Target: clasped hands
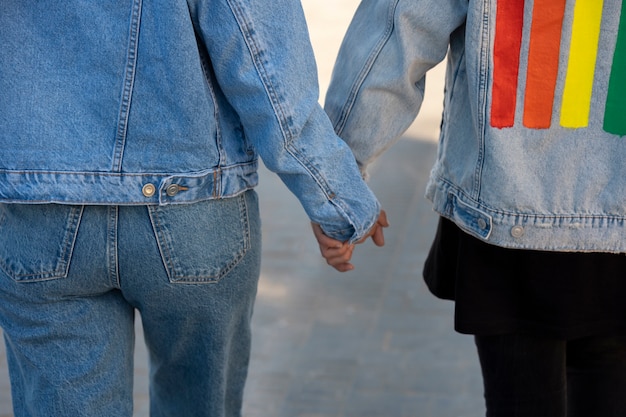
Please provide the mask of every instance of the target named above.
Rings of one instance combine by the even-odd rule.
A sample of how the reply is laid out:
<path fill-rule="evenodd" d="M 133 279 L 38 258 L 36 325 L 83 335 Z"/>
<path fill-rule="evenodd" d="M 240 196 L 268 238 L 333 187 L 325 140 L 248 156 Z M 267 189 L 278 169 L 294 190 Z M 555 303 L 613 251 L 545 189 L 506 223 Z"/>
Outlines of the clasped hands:
<path fill-rule="evenodd" d="M 323 232 L 319 224 L 311 223 L 314 234 L 318 242 L 321 253 L 329 265 L 341 272 L 353 271 L 354 267 L 350 261 L 356 244 L 364 243 L 370 236 L 372 240 L 379 247 L 384 245 L 384 237 L 383 228 L 389 226 L 385 211 L 381 210 L 377 221 L 363 238 L 354 244 L 339 241 L 326 236 Z"/>

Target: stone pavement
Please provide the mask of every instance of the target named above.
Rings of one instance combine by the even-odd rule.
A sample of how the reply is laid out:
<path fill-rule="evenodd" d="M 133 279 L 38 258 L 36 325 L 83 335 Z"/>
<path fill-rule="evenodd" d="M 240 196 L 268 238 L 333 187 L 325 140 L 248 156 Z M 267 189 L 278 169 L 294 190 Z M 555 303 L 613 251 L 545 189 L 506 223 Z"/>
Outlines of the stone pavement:
<path fill-rule="evenodd" d="M 328 267 L 320 256 L 307 219 L 300 205 L 275 175 L 262 169 L 259 189 L 263 226 L 263 267 L 253 325 L 253 350 L 244 408 L 244 417 L 476 417 L 484 415 L 480 372 L 472 338 L 453 332 L 453 305 L 430 296 L 421 279 L 421 270 L 438 220 L 423 196 L 426 180 L 435 155 L 441 103 L 443 67 L 438 67 L 429 78 L 427 96 L 422 113 L 407 134 L 378 161 L 371 171 L 371 185 L 387 212 L 391 226 L 386 232 L 386 246 L 378 249 L 370 242 L 358 247 L 354 257 L 355 271 L 341 274 Z M 321 87 L 327 87 L 333 62 L 343 33 L 359 0 L 303 0 L 319 67 Z M 139 322 L 136 354 L 135 417 L 148 417 L 148 396 L 146 355 Z M 12 416 L 4 346 L 0 350 L 0 417 Z"/>

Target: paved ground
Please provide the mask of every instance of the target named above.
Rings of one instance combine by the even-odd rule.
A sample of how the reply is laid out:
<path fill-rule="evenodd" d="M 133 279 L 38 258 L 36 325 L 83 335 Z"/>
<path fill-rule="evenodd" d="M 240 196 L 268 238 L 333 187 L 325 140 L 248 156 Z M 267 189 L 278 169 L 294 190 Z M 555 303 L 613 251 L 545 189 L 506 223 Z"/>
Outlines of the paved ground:
<path fill-rule="evenodd" d="M 441 104 L 441 84 L 442 68 L 438 68 L 431 78 L 423 113 L 404 138 L 381 158 L 371 173 L 371 185 L 387 211 L 391 225 L 386 234 L 387 245 L 381 249 L 369 243 L 359 247 L 354 258 L 356 271 L 342 275 L 329 268 L 320 257 L 306 217 L 299 204 L 274 175 L 262 170 L 260 191 L 264 237 L 264 262 L 254 320 L 253 352 L 244 410 L 245 417 L 474 417 L 484 415 L 480 374 L 472 338 L 455 334 L 452 328 L 452 304 L 431 297 L 421 279 L 421 270 L 436 224 L 436 217 L 423 197 L 425 182 L 434 157 Z M 357 4 L 358 0 L 304 0 L 304 4 L 320 69 L 320 82 L 323 88 L 328 84 L 333 61 L 342 35 Z M 140 336 L 136 352 L 135 417 L 148 417 L 146 356 Z M 0 417 L 11 417 L 10 396 L 3 346 L 0 350 Z"/>

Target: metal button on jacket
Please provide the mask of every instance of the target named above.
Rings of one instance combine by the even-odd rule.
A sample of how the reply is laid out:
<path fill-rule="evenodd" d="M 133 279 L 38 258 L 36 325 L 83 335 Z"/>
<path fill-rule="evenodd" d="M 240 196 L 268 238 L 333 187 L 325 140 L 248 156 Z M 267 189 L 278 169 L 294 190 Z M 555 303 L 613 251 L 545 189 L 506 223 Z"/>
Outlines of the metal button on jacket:
<path fill-rule="evenodd" d="M 145 197 L 153 197 L 156 191 L 156 187 L 152 184 L 145 184 L 142 188 L 142 192 Z"/>
<path fill-rule="evenodd" d="M 515 238 L 521 238 L 524 234 L 524 229 L 523 227 L 518 225 L 519 226 L 514 226 L 511 230 L 511 235 Z"/>
<path fill-rule="evenodd" d="M 176 184 L 171 184 L 173 185 L 169 185 L 166 189 L 166 194 L 171 197 L 175 196 L 180 190 L 180 186 Z"/>

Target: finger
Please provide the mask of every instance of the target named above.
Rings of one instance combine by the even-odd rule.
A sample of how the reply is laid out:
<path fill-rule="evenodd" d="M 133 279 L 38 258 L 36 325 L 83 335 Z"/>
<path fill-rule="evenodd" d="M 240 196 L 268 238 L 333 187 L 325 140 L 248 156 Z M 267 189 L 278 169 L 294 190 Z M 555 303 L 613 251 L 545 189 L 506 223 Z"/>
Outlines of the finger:
<path fill-rule="evenodd" d="M 319 245 L 322 256 L 325 258 L 327 263 L 339 272 L 347 272 L 353 270 L 354 266 L 349 262 L 352 256 L 354 245 L 338 241 L 325 235 L 319 224 L 311 223 L 312 228 Z"/>
<path fill-rule="evenodd" d="M 383 227 L 389 227 L 389 223 L 387 219 L 386 211 L 381 209 L 379 217 L 377 222 Z"/>
<path fill-rule="evenodd" d="M 322 251 L 322 255 L 328 262 L 333 264 L 333 265 L 341 263 L 349 262 L 352 256 L 354 245 L 346 245 L 340 249 L 331 249 Z"/>
<path fill-rule="evenodd" d="M 341 272 L 346 272 L 354 269 L 354 267 L 350 261 L 352 256 L 352 253 L 354 249 L 354 245 L 350 245 L 350 249 L 342 256 L 326 258 L 328 264 L 333 267 L 337 270 Z"/>
<path fill-rule="evenodd" d="M 380 247 L 384 246 L 385 242 L 384 237 L 384 231 L 382 226 L 378 226 L 380 227 L 377 227 L 372 236 L 372 240 L 374 244 Z"/>
<path fill-rule="evenodd" d="M 351 257 L 351 246 L 353 245 L 347 244 L 342 244 L 342 246 L 338 248 L 336 247 L 327 247 L 320 244 L 320 250 L 323 257 L 328 259 L 331 258 L 337 259 L 339 258 L 343 258 L 347 260 Z"/>
<path fill-rule="evenodd" d="M 315 223 L 311 223 L 312 228 L 315 236 L 321 249 L 322 247 L 327 248 L 340 248 L 343 246 L 343 242 L 333 239 L 325 235 L 320 225 Z"/>

